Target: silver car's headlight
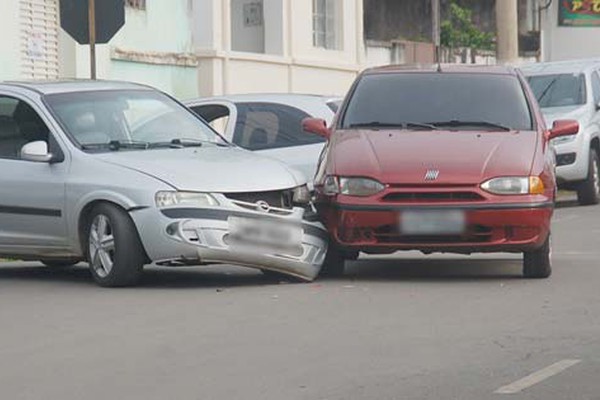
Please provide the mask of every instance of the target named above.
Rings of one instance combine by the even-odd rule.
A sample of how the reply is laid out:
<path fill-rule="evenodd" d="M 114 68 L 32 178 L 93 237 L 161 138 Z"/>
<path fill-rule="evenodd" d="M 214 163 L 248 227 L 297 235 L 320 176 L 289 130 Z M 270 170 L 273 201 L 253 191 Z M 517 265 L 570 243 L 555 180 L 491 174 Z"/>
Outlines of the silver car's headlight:
<path fill-rule="evenodd" d="M 293 189 L 293 200 L 294 204 L 306 204 L 310 203 L 311 199 L 311 195 L 310 190 L 309 190 L 307 185 L 302 185 L 304 186 L 300 186 Z"/>
<path fill-rule="evenodd" d="M 533 176 L 529 177 L 500 177 L 491 179 L 480 185 L 482 189 L 493 194 L 501 195 L 538 194 L 543 194 L 545 189 L 543 181 L 538 176 Z"/>
<path fill-rule="evenodd" d="M 339 180 L 340 193 L 344 195 L 363 197 L 374 195 L 384 190 L 385 189 L 385 185 L 378 181 L 373 179 L 365 178 L 349 178 L 341 177 Z"/>
<path fill-rule="evenodd" d="M 215 197 L 207 193 L 189 192 L 167 191 L 162 191 L 157 193 L 155 197 L 156 205 L 159 208 L 178 206 L 199 207 L 218 206 L 219 204 Z"/>

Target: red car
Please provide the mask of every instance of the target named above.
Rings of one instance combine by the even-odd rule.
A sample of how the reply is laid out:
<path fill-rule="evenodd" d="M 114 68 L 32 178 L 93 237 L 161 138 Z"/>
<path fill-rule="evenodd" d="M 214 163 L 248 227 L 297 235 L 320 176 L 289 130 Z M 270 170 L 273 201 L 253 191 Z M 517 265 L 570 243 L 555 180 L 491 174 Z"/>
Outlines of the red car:
<path fill-rule="evenodd" d="M 331 249 L 323 269 L 325 274 L 342 274 L 345 259 L 357 257 L 358 253 L 387 254 L 402 250 L 419 250 L 424 253 L 445 252 L 468 254 L 479 252 L 511 252 L 524 254 L 523 271 L 525 277 L 545 278 L 551 275 L 551 252 L 550 229 L 556 193 L 554 152 L 549 141 L 556 137 L 576 134 L 579 129 L 577 121 L 559 121 L 548 131 L 532 92 L 520 72 L 510 67 L 435 66 L 409 69 L 395 66 L 368 70 L 356 79 L 331 129 L 318 119 L 305 119 L 304 130 L 326 137 L 329 141 L 322 154 L 315 181 L 318 210 L 331 235 Z"/>

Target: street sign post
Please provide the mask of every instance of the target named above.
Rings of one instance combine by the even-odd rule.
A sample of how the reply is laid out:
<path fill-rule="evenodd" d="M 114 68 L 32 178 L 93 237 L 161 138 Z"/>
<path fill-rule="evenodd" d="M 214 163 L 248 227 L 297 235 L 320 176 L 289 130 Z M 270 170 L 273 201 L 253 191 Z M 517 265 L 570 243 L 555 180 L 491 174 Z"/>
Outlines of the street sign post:
<path fill-rule="evenodd" d="M 90 44 L 90 64 L 91 78 L 96 79 L 96 56 L 95 52 L 96 44 L 108 43 L 125 23 L 125 15 L 124 0 L 60 0 L 60 11 L 61 27 L 80 44 Z"/>

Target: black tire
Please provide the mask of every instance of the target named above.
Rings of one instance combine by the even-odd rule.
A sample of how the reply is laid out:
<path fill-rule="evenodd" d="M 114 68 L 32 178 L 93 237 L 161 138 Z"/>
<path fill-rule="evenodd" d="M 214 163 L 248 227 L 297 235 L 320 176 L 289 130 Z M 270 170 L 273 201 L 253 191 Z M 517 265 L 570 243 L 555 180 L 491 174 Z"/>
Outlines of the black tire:
<path fill-rule="evenodd" d="M 107 203 L 103 203 L 95 207 L 92 211 L 85 231 L 86 257 L 90 265 L 90 271 L 97 284 L 104 287 L 116 287 L 131 286 L 137 284 L 141 277 L 146 258 L 136 227 L 127 213 L 119 207 Z M 107 255 L 113 266 L 103 265 Z M 109 226 L 103 229 L 101 224 L 103 220 L 107 222 Z M 106 240 L 108 244 L 112 236 L 112 246 L 102 243 Z M 104 239 L 98 236 L 103 231 Z"/>
<path fill-rule="evenodd" d="M 544 279 L 550 277 L 552 273 L 551 258 L 551 240 L 549 235 L 543 246 L 538 249 L 532 251 L 524 252 L 523 265 L 523 274 L 525 278 L 536 279 Z"/>
<path fill-rule="evenodd" d="M 344 253 L 334 244 L 330 244 L 322 267 L 319 276 L 322 277 L 340 277 L 344 275 L 345 269 L 345 260 Z"/>
<path fill-rule="evenodd" d="M 77 259 L 48 259 L 46 260 L 40 260 L 41 263 L 50 268 L 60 269 L 61 268 L 67 268 L 72 267 L 78 264 L 81 260 Z"/>
<path fill-rule="evenodd" d="M 595 205 L 600 203 L 600 159 L 597 152 L 593 149 L 591 149 L 589 159 L 588 176 L 585 181 L 580 184 L 577 190 L 578 201 L 580 205 Z"/>

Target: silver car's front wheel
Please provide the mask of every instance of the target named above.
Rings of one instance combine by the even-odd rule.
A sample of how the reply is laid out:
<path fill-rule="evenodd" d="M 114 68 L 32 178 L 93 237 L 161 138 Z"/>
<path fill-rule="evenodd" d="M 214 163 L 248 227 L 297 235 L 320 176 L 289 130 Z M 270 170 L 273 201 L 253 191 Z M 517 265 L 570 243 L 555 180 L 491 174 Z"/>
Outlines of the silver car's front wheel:
<path fill-rule="evenodd" d="M 90 264 L 97 275 L 103 278 L 107 277 L 113 269 L 115 252 L 115 241 L 110 221 L 105 215 L 99 214 L 93 220 L 89 234 L 89 244 Z"/>
<path fill-rule="evenodd" d="M 104 203 L 96 206 L 89 217 L 87 231 L 87 256 L 91 272 L 96 282 L 102 286 L 112 287 L 133 285 L 139 281 L 146 259 L 145 252 L 139 238 L 136 227 L 127 212 L 115 205 Z"/>

